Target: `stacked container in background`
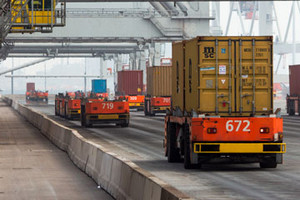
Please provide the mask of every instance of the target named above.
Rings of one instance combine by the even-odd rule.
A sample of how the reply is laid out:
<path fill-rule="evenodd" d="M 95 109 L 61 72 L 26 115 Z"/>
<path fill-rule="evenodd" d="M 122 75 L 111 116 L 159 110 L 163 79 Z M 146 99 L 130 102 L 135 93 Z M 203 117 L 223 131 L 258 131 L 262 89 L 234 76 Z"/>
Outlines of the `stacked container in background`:
<path fill-rule="evenodd" d="M 95 93 L 106 93 L 107 91 L 107 83 L 106 79 L 96 79 L 92 80 L 92 92 Z"/>
<path fill-rule="evenodd" d="M 143 93 L 143 71 L 141 70 L 134 70 L 130 71 L 119 71 L 118 74 L 118 85 L 116 94 L 119 95 L 142 95 Z"/>
<path fill-rule="evenodd" d="M 165 113 L 166 109 L 170 108 L 171 103 L 171 99 L 170 97 L 172 94 L 172 80 L 171 82 L 172 74 L 172 66 L 154 66 L 152 67 L 148 67 L 147 70 L 147 90 L 145 100 L 145 107 L 144 109 L 145 115 L 155 115 L 155 113 Z"/>
<path fill-rule="evenodd" d="M 26 92 L 33 91 L 35 91 L 35 83 L 31 82 L 28 82 L 26 85 Z"/>

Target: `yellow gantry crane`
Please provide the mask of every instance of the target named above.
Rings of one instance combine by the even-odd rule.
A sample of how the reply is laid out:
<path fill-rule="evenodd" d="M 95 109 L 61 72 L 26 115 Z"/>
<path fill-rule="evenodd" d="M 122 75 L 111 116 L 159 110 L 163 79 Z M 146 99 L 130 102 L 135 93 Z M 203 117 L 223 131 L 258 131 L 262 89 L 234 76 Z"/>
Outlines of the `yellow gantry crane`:
<path fill-rule="evenodd" d="M 11 32 L 52 32 L 53 26 L 64 26 L 65 22 L 65 2 L 62 2 L 60 6 L 56 8 L 57 4 L 56 0 L 11 0 L 11 9 L 12 21 Z"/>
<path fill-rule="evenodd" d="M 60 26 L 64 26 L 66 19 L 66 4 L 65 0 L 61 1 L 59 5 L 56 0 L 4 0 L 0 2 L 0 43 L 4 42 L 4 39 L 8 33 L 16 33 L 49 32 L 53 32 L 53 27 Z"/>

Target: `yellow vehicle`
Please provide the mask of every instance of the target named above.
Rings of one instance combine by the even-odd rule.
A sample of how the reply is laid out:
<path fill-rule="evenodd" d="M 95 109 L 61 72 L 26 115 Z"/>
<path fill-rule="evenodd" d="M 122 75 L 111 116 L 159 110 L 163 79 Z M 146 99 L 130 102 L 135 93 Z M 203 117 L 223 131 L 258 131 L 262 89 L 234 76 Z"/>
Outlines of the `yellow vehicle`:
<path fill-rule="evenodd" d="M 47 30 L 49 31 L 49 29 L 39 29 L 43 27 L 63 26 L 65 21 L 65 3 L 61 3 L 61 7 L 58 11 L 56 8 L 56 0 L 11 0 L 11 4 L 12 24 L 11 32 L 29 32 Z"/>

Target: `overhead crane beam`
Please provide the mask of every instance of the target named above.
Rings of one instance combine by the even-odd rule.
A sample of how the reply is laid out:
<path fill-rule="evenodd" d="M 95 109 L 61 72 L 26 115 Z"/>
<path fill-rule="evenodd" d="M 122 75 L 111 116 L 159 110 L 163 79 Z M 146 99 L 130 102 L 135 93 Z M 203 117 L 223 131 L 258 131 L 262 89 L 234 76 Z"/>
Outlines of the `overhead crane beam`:
<path fill-rule="evenodd" d="M 84 75 L 5 75 L 6 78 L 101 78 L 101 76 Z"/>
<path fill-rule="evenodd" d="M 36 64 L 44 62 L 53 58 L 45 58 L 43 59 L 42 59 L 29 63 L 22 65 L 18 67 L 17 67 L 7 70 L 0 72 L 0 76 L 4 74 L 18 70 L 24 68 L 29 67 Z"/>
<path fill-rule="evenodd" d="M 79 3 L 84 2 L 84 3 L 88 2 L 92 3 L 99 2 L 108 2 L 106 3 L 111 2 L 135 2 L 134 0 L 64 0 L 67 2 Z M 136 2 L 174 2 L 174 3 L 182 1 L 183 0 L 137 0 Z M 194 2 L 195 0 L 185 0 L 185 2 Z M 208 1 L 206 0 L 197 0 L 197 1 L 201 2 L 202 1 Z M 60 2 L 63 0 L 57 0 Z M 218 1 L 216 0 L 210 0 L 213 1 Z"/>

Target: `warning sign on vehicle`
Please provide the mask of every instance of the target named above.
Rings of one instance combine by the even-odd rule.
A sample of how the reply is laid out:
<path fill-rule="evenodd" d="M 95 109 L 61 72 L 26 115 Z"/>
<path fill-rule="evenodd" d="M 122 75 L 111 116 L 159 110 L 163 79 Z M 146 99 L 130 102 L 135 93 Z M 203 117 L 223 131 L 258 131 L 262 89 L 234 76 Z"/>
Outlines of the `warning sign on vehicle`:
<path fill-rule="evenodd" d="M 226 73 L 226 65 L 219 65 L 219 74 L 221 75 L 225 75 Z"/>

